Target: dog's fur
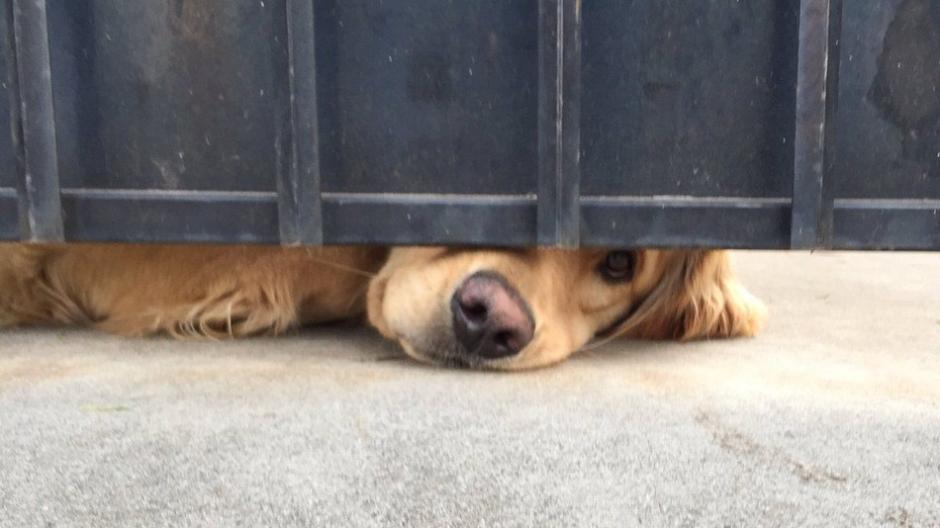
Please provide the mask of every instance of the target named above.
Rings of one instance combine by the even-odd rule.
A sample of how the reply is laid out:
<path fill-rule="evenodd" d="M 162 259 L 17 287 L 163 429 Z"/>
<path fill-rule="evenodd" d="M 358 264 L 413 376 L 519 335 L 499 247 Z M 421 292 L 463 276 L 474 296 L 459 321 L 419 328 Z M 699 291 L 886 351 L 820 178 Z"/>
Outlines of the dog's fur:
<path fill-rule="evenodd" d="M 765 310 L 733 277 L 727 252 L 718 250 L 636 250 L 636 269 L 631 280 L 611 282 L 597 272 L 607 252 L 600 250 L 493 250 L 441 248 L 289 248 L 256 246 L 108 245 L 46 245 L 0 244 L 0 326 L 47 324 L 83 325 L 130 337 L 163 333 L 178 337 L 226 338 L 279 333 L 300 325 L 357 317 L 366 312 L 372 325 L 416 359 L 435 363 L 499 369 L 533 368 L 561 361 L 593 340 L 610 336 L 682 340 L 753 335 L 761 324 Z M 463 361 L 451 327 L 450 299 L 461 280 L 481 269 L 498 273 L 515 288 L 531 309 L 535 322 L 535 336 L 519 355 L 496 360 L 471 362 Z"/>

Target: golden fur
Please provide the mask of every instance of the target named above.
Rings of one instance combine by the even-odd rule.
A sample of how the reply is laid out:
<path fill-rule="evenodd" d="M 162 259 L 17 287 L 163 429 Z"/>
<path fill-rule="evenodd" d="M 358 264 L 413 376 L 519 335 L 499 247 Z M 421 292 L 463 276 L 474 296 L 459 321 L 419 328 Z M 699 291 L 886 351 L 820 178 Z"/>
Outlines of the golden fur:
<path fill-rule="evenodd" d="M 451 328 L 450 299 L 459 282 L 477 270 L 495 271 L 507 279 L 528 303 L 535 319 L 535 337 L 517 356 L 470 365 L 483 368 L 520 369 L 542 366 L 561 361 L 596 338 L 611 336 L 680 340 L 754 335 L 761 323 L 765 308 L 734 279 L 727 252 L 718 250 L 637 250 L 633 280 L 616 283 L 604 280 L 596 271 L 606 252 L 588 249 L 571 251 L 549 249 L 495 250 L 440 248 L 380 248 L 358 247 L 296 248 L 252 246 L 110 245 L 44 245 L 0 244 L 0 326 L 47 324 L 83 325 L 130 337 L 164 333 L 176 337 L 229 338 L 280 333 L 299 325 L 359 317 L 366 312 L 370 323 L 415 359 L 453 365 L 459 353 Z"/>

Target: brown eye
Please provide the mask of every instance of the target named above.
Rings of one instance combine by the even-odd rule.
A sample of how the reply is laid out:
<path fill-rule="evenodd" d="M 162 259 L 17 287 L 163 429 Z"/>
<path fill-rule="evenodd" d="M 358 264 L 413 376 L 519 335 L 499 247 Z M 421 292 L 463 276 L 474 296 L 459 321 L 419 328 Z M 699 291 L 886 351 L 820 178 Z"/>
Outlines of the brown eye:
<path fill-rule="evenodd" d="M 599 267 L 599 271 L 605 279 L 613 281 L 628 281 L 632 279 L 635 271 L 635 256 L 633 252 L 629 251 L 615 251 L 607 254 L 603 262 Z"/>

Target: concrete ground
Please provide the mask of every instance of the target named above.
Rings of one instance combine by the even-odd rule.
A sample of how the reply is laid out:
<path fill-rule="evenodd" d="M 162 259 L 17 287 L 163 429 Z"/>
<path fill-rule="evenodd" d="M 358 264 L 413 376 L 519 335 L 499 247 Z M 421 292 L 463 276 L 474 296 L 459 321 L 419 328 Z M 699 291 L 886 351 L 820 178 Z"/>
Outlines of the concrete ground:
<path fill-rule="evenodd" d="M 940 526 L 940 254 L 742 253 L 738 266 L 748 285 L 771 306 L 772 319 L 758 339 L 681 345 L 623 342 L 577 357 L 558 368 L 508 375 L 439 370 L 415 364 L 366 331 L 343 328 L 320 329 L 284 339 L 213 344 L 120 339 L 74 330 L 17 331 L 0 334 L 0 526 L 408 526 Z"/>

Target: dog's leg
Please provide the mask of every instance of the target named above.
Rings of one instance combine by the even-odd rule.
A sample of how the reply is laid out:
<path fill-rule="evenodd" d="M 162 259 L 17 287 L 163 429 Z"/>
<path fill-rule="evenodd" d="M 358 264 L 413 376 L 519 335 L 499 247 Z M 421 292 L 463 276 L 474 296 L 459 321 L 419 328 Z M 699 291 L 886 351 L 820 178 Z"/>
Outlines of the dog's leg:
<path fill-rule="evenodd" d="M 87 325 L 120 335 L 146 335 L 163 332 L 179 337 L 236 337 L 259 334 L 276 334 L 298 324 L 350 317 L 361 313 L 368 276 L 379 268 L 385 255 L 383 250 L 364 248 L 325 248 L 321 249 L 233 246 L 71 245 L 37 248 L 14 244 L 0 247 L 0 284 L 7 293 L 0 297 L 0 319 L 6 324 L 58 323 Z"/>

